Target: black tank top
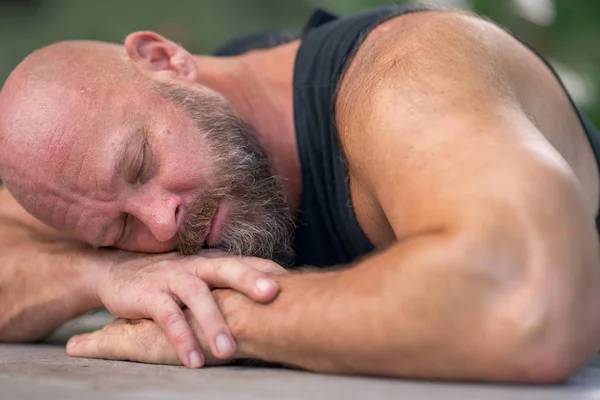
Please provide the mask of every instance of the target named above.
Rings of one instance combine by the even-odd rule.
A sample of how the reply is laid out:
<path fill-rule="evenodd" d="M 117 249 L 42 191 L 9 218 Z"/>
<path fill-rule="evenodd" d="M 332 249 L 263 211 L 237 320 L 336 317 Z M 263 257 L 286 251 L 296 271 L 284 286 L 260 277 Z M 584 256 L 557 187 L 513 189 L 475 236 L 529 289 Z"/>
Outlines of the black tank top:
<path fill-rule="evenodd" d="M 299 154 L 302 167 L 302 206 L 295 241 L 298 265 L 326 266 L 349 263 L 375 249 L 364 233 L 356 218 L 348 185 L 348 170 L 340 144 L 335 122 L 335 104 L 338 87 L 344 72 L 364 39 L 373 28 L 389 19 L 418 9 L 407 6 L 395 6 L 376 9 L 345 17 L 338 17 L 317 9 L 305 29 L 296 59 L 294 75 L 294 114 Z"/>
<path fill-rule="evenodd" d="M 296 57 L 293 83 L 294 117 L 302 177 L 302 204 L 295 236 L 296 266 L 305 265 L 322 267 L 350 263 L 375 249 L 364 233 L 356 218 L 348 185 L 348 170 L 340 144 L 335 122 L 335 102 L 339 84 L 347 67 L 365 38 L 376 26 L 396 16 L 431 9 L 406 5 L 396 5 L 371 10 L 344 17 L 339 17 L 322 10 L 316 10 L 301 35 L 301 44 Z M 263 48 L 284 43 L 298 37 L 288 32 L 266 32 L 232 41 L 214 54 L 219 55 L 236 55 L 252 48 Z M 598 163 L 600 159 L 600 135 L 594 126 L 587 120 L 569 97 L 591 142 Z M 559 77 L 549 63 L 538 54 L 562 84 Z M 595 222 L 600 230 L 600 216 Z"/>

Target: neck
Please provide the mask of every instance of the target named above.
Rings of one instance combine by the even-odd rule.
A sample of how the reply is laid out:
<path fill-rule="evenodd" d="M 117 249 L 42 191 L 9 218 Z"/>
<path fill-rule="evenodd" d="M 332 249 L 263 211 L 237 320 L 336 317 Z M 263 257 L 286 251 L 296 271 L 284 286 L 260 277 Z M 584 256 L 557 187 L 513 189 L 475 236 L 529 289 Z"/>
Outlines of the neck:
<path fill-rule="evenodd" d="M 289 206 L 294 212 L 299 209 L 301 200 L 301 172 L 294 125 L 293 104 L 293 74 L 295 58 L 299 43 L 293 42 L 273 49 L 252 51 L 245 55 L 230 57 L 194 56 L 201 74 L 198 83 L 219 93 L 229 102 L 240 117 L 252 126 L 258 134 L 258 139 L 269 155 L 273 172 L 280 177 L 285 188 Z"/>

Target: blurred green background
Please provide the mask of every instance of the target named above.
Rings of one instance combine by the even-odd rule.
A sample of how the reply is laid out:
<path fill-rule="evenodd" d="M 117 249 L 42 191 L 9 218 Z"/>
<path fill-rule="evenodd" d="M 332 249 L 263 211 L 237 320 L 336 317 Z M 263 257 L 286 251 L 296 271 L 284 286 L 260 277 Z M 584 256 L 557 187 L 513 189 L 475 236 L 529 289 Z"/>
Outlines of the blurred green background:
<path fill-rule="evenodd" d="M 391 0 L 200 0 L 190 1 L 140 0 L 0 0 L 0 84 L 6 78 L 15 65 L 34 49 L 56 41 L 70 39 L 90 39 L 121 42 L 128 33 L 135 30 L 154 30 L 182 44 L 192 52 L 201 53 L 210 52 L 225 41 L 237 35 L 257 30 L 277 28 L 300 30 L 315 7 L 322 7 L 341 14 L 356 12 L 366 8 L 392 4 Z M 506 27 L 541 51 L 556 67 L 576 101 L 596 123 L 600 125 L 600 107 L 598 103 L 600 96 L 600 0 L 447 0 L 427 3 L 448 5 L 472 10 L 489 18 Z"/>

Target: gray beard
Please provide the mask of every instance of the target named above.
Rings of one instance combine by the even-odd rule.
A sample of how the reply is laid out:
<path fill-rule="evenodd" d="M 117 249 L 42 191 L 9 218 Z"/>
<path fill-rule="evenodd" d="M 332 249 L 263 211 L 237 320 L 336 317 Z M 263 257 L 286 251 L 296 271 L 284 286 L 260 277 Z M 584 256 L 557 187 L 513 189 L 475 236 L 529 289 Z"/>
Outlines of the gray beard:
<path fill-rule="evenodd" d="M 288 264 L 293 258 L 292 241 L 294 224 L 292 214 L 288 206 L 284 188 L 279 177 L 272 174 L 267 153 L 257 139 L 257 134 L 250 125 L 241 120 L 224 100 L 211 93 L 203 94 L 195 90 L 170 84 L 157 83 L 155 88 L 159 94 L 174 104 L 183 107 L 191 117 L 197 130 L 204 136 L 214 157 L 213 162 L 219 174 L 215 185 L 204 191 L 201 196 L 188 207 L 186 218 L 178 235 L 178 250 L 183 255 L 197 255 L 206 245 L 204 239 L 218 205 L 226 202 L 230 204 L 226 225 L 222 232 L 219 248 L 230 254 L 241 256 L 250 256 L 273 260 L 283 265 Z"/>

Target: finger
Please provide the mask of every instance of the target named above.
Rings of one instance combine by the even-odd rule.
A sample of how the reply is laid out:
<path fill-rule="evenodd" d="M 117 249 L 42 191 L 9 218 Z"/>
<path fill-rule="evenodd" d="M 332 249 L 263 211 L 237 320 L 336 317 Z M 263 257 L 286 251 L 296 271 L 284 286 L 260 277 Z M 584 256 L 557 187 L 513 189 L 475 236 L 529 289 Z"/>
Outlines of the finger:
<path fill-rule="evenodd" d="M 197 322 L 197 325 L 205 336 L 213 355 L 218 358 L 227 358 L 232 356 L 236 349 L 236 344 L 223 317 L 221 312 L 216 303 L 208 286 L 196 276 L 190 274 L 186 274 L 173 281 L 170 288 L 187 306 L 191 311 Z"/>
<path fill-rule="evenodd" d="M 185 317 L 183 312 L 172 297 L 164 295 L 154 301 L 148 308 L 148 314 L 159 326 L 165 333 L 168 339 L 175 349 L 180 359 L 184 365 L 190 368 L 200 368 L 204 363 L 204 358 L 198 341 Z"/>
<path fill-rule="evenodd" d="M 192 263 L 196 275 L 205 282 L 209 283 L 212 287 L 223 288 L 230 288 L 244 294 L 255 301 L 262 302 L 266 302 L 270 301 L 277 295 L 279 288 L 277 284 L 265 274 L 235 258 L 217 258 L 213 259 L 196 260 Z"/>
<path fill-rule="evenodd" d="M 122 333 L 121 327 L 117 325 L 113 327 L 109 326 L 95 332 L 77 335 L 70 338 L 66 346 L 67 355 L 74 357 L 80 357 L 116 360 L 127 360 L 126 355 L 119 337 Z"/>
<path fill-rule="evenodd" d="M 165 334 L 155 322 L 150 320 L 138 320 L 134 322 L 127 320 L 117 320 L 101 330 L 91 333 L 72 337 L 67 344 L 67 354 L 73 357 L 80 357 L 131 361 L 158 364 L 180 365 L 182 364 L 173 348 L 168 341 Z"/>
<path fill-rule="evenodd" d="M 273 261 L 256 257 L 243 257 L 239 260 L 243 263 L 250 266 L 256 270 L 270 275 L 279 275 L 284 274 L 289 272 L 277 263 Z"/>
<path fill-rule="evenodd" d="M 271 260 L 256 257 L 242 256 L 235 256 L 236 259 L 260 272 L 278 275 L 283 274 L 288 272 L 284 267 Z M 232 258 L 231 254 L 225 252 L 221 250 L 213 249 L 208 249 L 202 251 L 199 255 L 204 258 L 209 258 L 213 259 L 218 258 Z"/>

